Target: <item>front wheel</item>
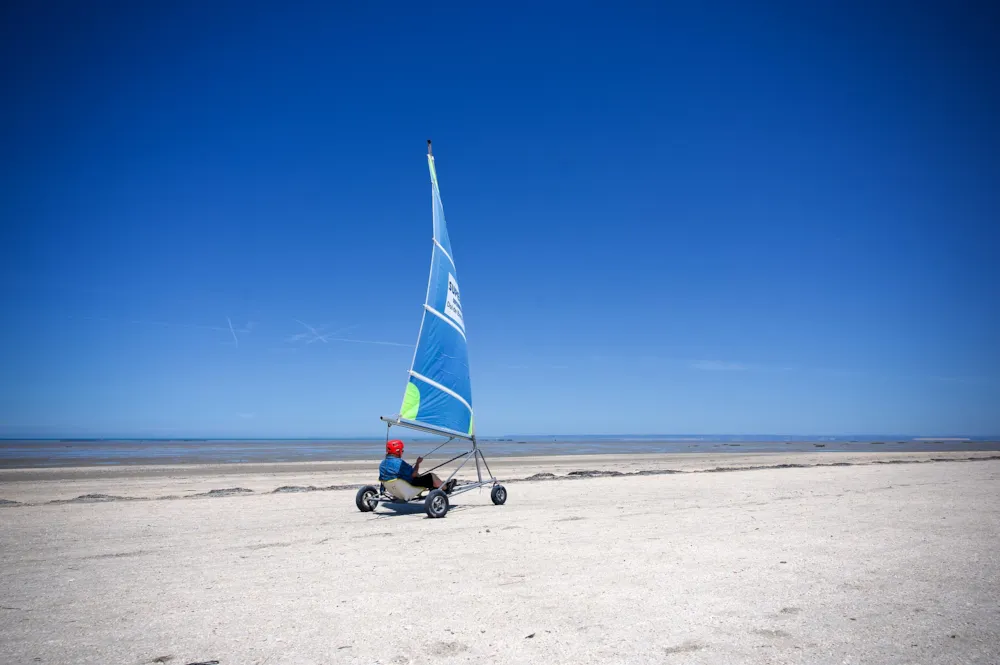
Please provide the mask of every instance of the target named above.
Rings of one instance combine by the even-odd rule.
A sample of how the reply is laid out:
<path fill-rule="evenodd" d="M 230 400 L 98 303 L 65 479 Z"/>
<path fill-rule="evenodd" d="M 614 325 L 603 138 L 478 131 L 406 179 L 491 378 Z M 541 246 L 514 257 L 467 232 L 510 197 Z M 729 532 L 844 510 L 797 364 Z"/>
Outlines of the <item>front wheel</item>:
<path fill-rule="evenodd" d="M 425 501 L 425 510 L 428 516 L 432 518 L 441 518 L 445 516 L 449 508 L 449 502 L 447 494 L 439 489 L 435 489 L 429 493 Z"/>
<path fill-rule="evenodd" d="M 356 495 L 356 505 L 361 512 L 370 512 L 374 510 L 377 505 L 377 489 L 371 485 L 360 488 Z"/>
<path fill-rule="evenodd" d="M 502 505 L 505 503 L 507 496 L 507 491 L 503 486 L 498 484 L 493 487 L 491 493 L 491 499 L 495 505 Z"/>

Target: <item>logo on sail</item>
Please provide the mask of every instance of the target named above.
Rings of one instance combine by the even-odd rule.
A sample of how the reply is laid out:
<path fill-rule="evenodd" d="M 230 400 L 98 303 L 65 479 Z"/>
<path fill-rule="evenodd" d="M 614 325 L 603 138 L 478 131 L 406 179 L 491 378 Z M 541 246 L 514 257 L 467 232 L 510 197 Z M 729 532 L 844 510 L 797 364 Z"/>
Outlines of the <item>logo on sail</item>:
<path fill-rule="evenodd" d="M 448 291 L 445 306 L 445 314 L 456 322 L 460 328 L 464 331 L 464 323 L 460 299 L 460 294 L 458 285 L 453 275 L 449 272 L 448 277 Z"/>

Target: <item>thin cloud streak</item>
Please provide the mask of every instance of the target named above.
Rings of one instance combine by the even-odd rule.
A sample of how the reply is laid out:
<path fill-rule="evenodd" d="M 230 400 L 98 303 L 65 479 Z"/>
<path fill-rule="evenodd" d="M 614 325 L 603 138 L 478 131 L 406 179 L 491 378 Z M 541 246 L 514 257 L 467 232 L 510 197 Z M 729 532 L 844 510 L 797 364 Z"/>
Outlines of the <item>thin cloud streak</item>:
<path fill-rule="evenodd" d="M 327 342 L 326 338 L 314 327 L 304 322 L 294 318 L 294 322 L 298 323 L 307 329 L 308 333 L 300 333 L 292 337 L 289 341 L 297 341 L 301 339 L 305 339 L 306 343 L 310 344 L 316 341 L 320 341 Z M 312 337 L 308 337 L 311 333 Z"/>
<path fill-rule="evenodd" d="M 228 327 L 203 325 L 181 322 L 175 322 L 129 319 L 115 319 L 107 317 L 100 317 L 88 316 L 80 317 L 68 316 L 67 318 L 74 320 L 96 321 L 120 324 L 129 324 L 176 328 L 203 330 L 223 332 L 234 332 L 242 334 L 249 333 L 254 325 L 254 322 L 248 322 L 245 327 L 235 328 L 230 321 Z"/>
<path fill-rule="evenodd" d="M 285 339 L 287 342 L 292 343 L 302 341 L 309 344 L 319 341 L 326 343 L 332 336 L 342 334 L 347 331 L 357 327 L 361 324 L 352 324 L 338 329 L 329 333 L 321 333 L 320 330 L 326 326 L 315 327 L 297 319 L 292 320 L 306 328 L 307 332 L 299 332 Z"/>
<path fill-rule="evenodd" d="M 975 385 L 978 384 L 987 384 L 992 383 L 996 380 L 983 376 L 931 376 L 930 379 L 934 381 L 946 383 Z"/>
<path fill-rule="evenodd" d="M 95 430 L 94 426 L 90 425 L 68 424 L 59 422 L 47 423 L 20 423 L 4 422 L 0 424 L 0 430 L 19 429 L 30 429 L 35 430 L 39 429 L 52 430 L 67 430 L 83 432 L 91 432 Z M 133 428 L 137 432 L 170 432 L 179 431 L 183 428 L 177 427 L 148 427 L 143 427 Z"/>
<path fill-rule="evenodd" d="M 328 337 L 327 339 L 334 341 L 360 343 L 367 344 L 414 348 L 413 344 L 400 343 L 396 342 L 377 340 L 371 340 L 347 338 L 342 338 Z"/>
<path fill-rule="evenodd" d="M 689 362 L 690 367 L 701 371 L 718 372 L 791 372 L 801 369 L 794 366 L 780 365 L 772 365 L 749 363 L 734 361 L 706 360 L 695 360 Z"/>
<path fill-rule="evenodd" d="M 292 319 L 297 323 L 306 328 L 306 332 L 297 333 L 285 339 L 290 343 L 303 342 L 308 345 L 318 341 L 326 343 L 333 341 L 411 348 L 415 345 L 382 340 L 349 338 L 338 336 L 349 330 L 359 327 L 361 324 L 354 324 L 340 328 L 332 332 L 327 333 L 321 332 L 323 326 L 316 327 L 297 319 Z"/>
<path fill-rule="evenodd" d="M 743 363 L 735 362 L 712 360 L 697 360 L 690 363 L 692 368 L 704 371 L 746 371 L 751 369 L 751 366 Z"/>
<path fill-rule="evenodd" d="M 229 326 L 229 329 L 233 337 L 235 344 L 238 349 L 239 346 L 239 340 L 233 327 L 232 321 L 231 321 L 230 317 L 227 317 L 227 322 Z"/>

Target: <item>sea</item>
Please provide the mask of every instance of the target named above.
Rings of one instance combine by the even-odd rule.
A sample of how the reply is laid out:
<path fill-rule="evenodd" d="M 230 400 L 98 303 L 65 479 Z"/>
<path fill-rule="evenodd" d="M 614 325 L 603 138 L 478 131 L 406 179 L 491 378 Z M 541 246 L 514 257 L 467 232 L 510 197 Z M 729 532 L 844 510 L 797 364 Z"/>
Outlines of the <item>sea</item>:
<path fill-rule="evenodd" d="M 384 454 L 384 439 L 331 439 L 0 439 L 0 468 L 30 468 L 96 466 L 308 462 L 380 459 Z M 839 436 L 733 435 L 706 436 L 694 435 L 605 436 L 565 435 L 561 436 L 510 436 L 480 439 L 478 443 L 487 457 L 599 454 L 822 452 L 893 452 L 1000 451 L 1000 437 Z M 441 440 L 407 438 L 407 457 L 423 456 L 440 444 Z M 453 442 L 437 453 L 459 452 L 467 443 Z"/>

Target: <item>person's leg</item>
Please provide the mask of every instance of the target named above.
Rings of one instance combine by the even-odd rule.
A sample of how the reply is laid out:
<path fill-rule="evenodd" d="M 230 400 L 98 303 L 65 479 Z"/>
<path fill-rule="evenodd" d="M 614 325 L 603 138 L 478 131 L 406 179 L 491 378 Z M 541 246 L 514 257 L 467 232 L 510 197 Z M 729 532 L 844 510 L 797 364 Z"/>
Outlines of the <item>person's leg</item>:
<path fill-rule="evenodd" d="M 414 477 L 411 482 L 413 485 L 430 489 L 444 488 L 444 491 L 448 493 L 453 489 L 456 483 L 456 479 L 452 479 L 448 484 L 443 483 L 437 475 L 432 473 L 425 473 Z"/>
<path fill-rule="evenodd" d="M 410 482 L 415 486 L 430 489 L 435 489 L 441 486 L 440 479 L 435 474 L 429 473 L 424 473 L 413 477 Z"/>

